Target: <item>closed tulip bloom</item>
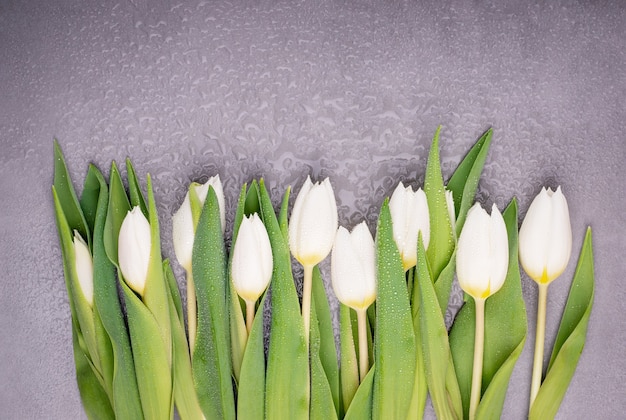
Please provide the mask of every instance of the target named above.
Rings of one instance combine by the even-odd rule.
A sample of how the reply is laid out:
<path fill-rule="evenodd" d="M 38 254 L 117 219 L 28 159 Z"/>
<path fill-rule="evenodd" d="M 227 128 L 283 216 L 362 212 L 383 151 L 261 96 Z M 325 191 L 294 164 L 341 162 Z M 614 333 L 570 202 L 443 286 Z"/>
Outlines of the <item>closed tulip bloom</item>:
<path fill-rule="evenodd" d="M 424 191 L 420 188 L 414 192 L 410 186 L 405 188 L 401 181 L 394 191 L 389 202 L 389 207 L 392 219 L 393 235 L 402 259 L 403 267 L 405 271 L 415 266 L 417 262 L 417 249 L 418 233 L 421 231 L 425 249 L 428 248 L 430 237 L 430 224 L 428 204 Z"/>
<path fill-rule="evenodd" d="M 272 249 L 266 229 L 258 214 L 254 213 L 251 217 L 243 217 L 237 236 L 233 252 L 231 277 L 236 291 L 245 302 L 255 302 L 267 287 L 271 279 L 273 267 Z"/>
<path fill-rule="evenodd" d="M 313 184 L 308 176 L 295 201 L 289 223 L 289 241 L 290 249 L 295 258 L 304 266 L 313 266 L 319 263 L 331 252 L 338 224 L 337 208 L 333 189 L 328 178 L 320 183 Z"/>
<path fill-rule="evenodd" d="M 89 305 L 93 307 L 93 295 L 94 291 L 93 280 L 93 263 L 91 254 L 86 243 L 78 232 L 79 231 L 74 230 L 74 242 L 75 266 L 76 272 L 82 293 Z"/>
<path fill-rule="evenodd" d="M 128 212 L 122 223 L 119 234 L 118 249 L 118 258 L 121 272 L 127 284 L 135 291 L 143 296 L 147 277 L 151 250 L 151 230 L 150 225 L 138 206 Z"/>
<path fill-rule="evenodd" d="M 225 207 L 223 190 L 219 175 L 216 175 L 203 184 L 191 183 L 188 191 L 183 202 L 172 218 L 173 236 L 174 249 L 176 257 L 179 262 L 187 271 L 191 270 L 192 253 L 196 228 L 192 211 L 190 200 L 190 194 L 189 190 L 193 189 L 199 201 L 200 207 L 202 207 L 206 199 L 208 192 L 209 186 L 212 186 L 216 194 L 220 210 L 222 233 L 225 231 Z"/>
<path fill-rule="evenodd" d="M 549 283 L 559 276 L 565 269 L 569 261 L 572 245 L 572 236 L 568 206 L 566 199 L 559 186 L 554 192 L 550 189 L 543 188 L 531 204 L 519 231 L 519 253 L 520 261 L 524 269 L 531 278 L 538 283 Z"/>
<path fill-rule="evenodd" d="M 507 273 L 509 257 L 508 252 L 508 238 L 505 224 L 500 212 L 494 204 L 492 208 L 491 217 L 477 202 L 468 212 L 466 220 L 458 241 L 456 261 L 457 274 L 460 286 L 467 293 L 476 299 L 485 299 L 495 293 L 502 287 Z"/>
<path fill-rule="evenodd" d="M 338 228 L 331 256 L 331 270 L 332 286 L 337 297 L 340 302 L 356 310 L 365 310 L 373 303 L 376 297 L 376 280 L 375 247 L 373 238 L 366 224 L 362 222 L 355 227 L 351 233 L 343 227 Z"/>

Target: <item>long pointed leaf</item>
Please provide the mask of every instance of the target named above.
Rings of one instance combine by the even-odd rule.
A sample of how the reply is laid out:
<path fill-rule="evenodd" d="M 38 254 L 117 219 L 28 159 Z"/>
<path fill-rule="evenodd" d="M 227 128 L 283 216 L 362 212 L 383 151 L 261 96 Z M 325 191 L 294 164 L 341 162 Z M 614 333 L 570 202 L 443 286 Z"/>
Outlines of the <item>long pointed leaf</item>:
<path fill-rule="evenodd" d="M 358 362 L 355 343 L 354 332 L 350 314 L 350 307 L 340 303 L 340 380 L 342 399 L 342 412 L 345 413 L 350 406 L 356 392 L 359 386 L 359 381 Z"/>
<path fill-rule="evenodd" d="M 588 228 L 585 237 L 565 308 L 555 342 L 548 370 L 545 379 L 540 388 L 539 392 L 530 412 L 529 419 L 533 420 L 537 419 L 553 418 L 556 414 L 573 376 L 585 343 L 587 327 L 593 303 L 594 291 L 594 268 L 592 238 L 591 228 Z"/>
<path fill-rule="evenodd" d="M 221 227 L 221 222 L 217 197 L 214 189 L 210 186 L 199 221 L 193 246 L 192 269 L 198 305 L 198 321 L 195 348 L 193 352 L 192 366 L 197 390 L 202 408 L 206 418 L 235 419 L 235 403 L 231 375 L 232 368 L 231 363 L 230 340 L 227 299 L 227 263 Z"/>
<path fill-rule="evenodd" d="M 454 200 L 457 219 L 456 222 L 456 233 L 458 237 L 463 226 L 469 209 L 473 203 L 480 176 L 487 156 L 492 138 L 493 130 L 489 129 L 480 137 L 460 163 L 447 184 L 447 188 L 452 191 Z"/>
<path fill-rule="evenodd" d="M 406 418 L 411 401 L 416 368 L 415 341 L 410 307 L 404 272 L 398 250 L 393 237 L 391 216 L 387 199 L 381 209 L 378 224 L 376 242 L 377 270 L 378 286 L 376 302 L 376 326 L 374 344 L 374 354 L 376 369 L 373 392 L 373 419 L 399 418 Z"/>
<path fill-rule="evenodd" d="M 306 419 L 309 415 L 309 363 L 299 302 L 294 283 L 291 267 L 291 261 L 287 242 L 275 213 L 263 180 L 260 180 L 260 191 L 261 210 L 272 248 L 274 267 L 271 285 L 271 303 L 272 311 L 266 382 L 266 417 L 272 419 Z M 288 199 L 289 190 L 286 191 L 284 202 Z"/>
<path fill-rule="evenodd" d="M 317 317 L 317 309 L 314 301 L 312 302 L 311 315 L 310 357 L 311 385 L 310 419 L 326 419 L 330 420 L 337 419 L 337 413 L 332 391 L 323 365 L 321 344 L 320 323 Z M 315 300 L 315 295 L 311 297 Z M 321 278 L 317 279 L 321 282 Z"/>
<path fill-rule="evenodd" d="M 319 349 L 319 358 L 332 395 L 332 399 L 337 415 L 339 412 L 340 401 L 339 378 L 339 367 L 337 357 L 337 350 L 334 337 L 334 332 L 328 300 L 321 275 L 318 265 L 313 270 L 312 298 L 318 324 L 320 340 Z"/>
<path fill-rule="evenodd" d="M 423 242 L 420 234 L 418 241 L 418 261 L 416 271 L 417 288 L 419 289 L 420 305 L 420 316 L 423 354 L 427 377 L 428 387 L 435 410 L 439 418 L 452 419 L 462 419 L 462 408 L 458 385 L 454 375 L 454 366 L 452 360 L 444 318 L 431 278 Z"/>
<path fill-rule="evenodd" d="M 441 127 L 438 127 L 435 133 L 430 150 L 426 170 L 424 189 L 427 199 L 429 211 L 430 227 L 430 238 L 427 252 L 427 256 L 430 264 L 432 275 L 436 283 L 440 274 L 448 264 L 450 260 L 455 247 L 455 237 L 452 227 L 447 207 L 441 170 L 439 150 L 439 136 Z"/>
<path fill-rule="evenodd" d="M 365 377 L 358 389 L 345 415 L 344 420 L 367 420 L 372 418 L 373 396 L 374 380 L 376 372 L 375 365 L 373 365 Z"/>

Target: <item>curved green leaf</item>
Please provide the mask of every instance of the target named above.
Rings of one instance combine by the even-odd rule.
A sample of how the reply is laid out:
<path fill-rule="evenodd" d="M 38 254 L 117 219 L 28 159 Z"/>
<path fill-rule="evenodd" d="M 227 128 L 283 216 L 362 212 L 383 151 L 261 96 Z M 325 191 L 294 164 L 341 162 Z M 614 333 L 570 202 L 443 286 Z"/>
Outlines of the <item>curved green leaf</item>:
<path fill-rule="evenodd" d="M 172 411 L 172 375 L 170 367 L 170 357 L 162 337 L 161 328 L 152 313 L 127 285 L 124 281 L 120 281 L 126 306 L 128 323 L 140 397 L 145 419 L 169 419 Z"/>
<path fill-rule="evenodd" d="M 311 325 L 310 348 L 311 395 L 310 414 L 310 419 L 326 419 L 330 420 L 337 419 L 337 414 L 336 405 L 333 399 L 334 397 L 323 363 L 324 354 L 322 348 L 322 338 L 320 330 L 321 324 L 317 315 L 317 306 L 314 300 L 311 309 Z M 321 283 L 321 278 L 313 279 L 313 282 L 317 281 Z M 312 295 L 313 300 L 321 296 Z"/>
<path fill-rule="evenodd" d="M 182 307 L 180 296 L 175 278 L 168 260 L 163 261 L 164 276 L 168 286 L 168 295 L 169 313 L 171 318 L 172 338 L 172 361 L 173 383 L 173 395 L 175 404 L 179 414 L 182 419 L 201 419 L 203 415 L 198 399 L 193 379 L 189 349 L 184 327 Z"/>
<path fill-rule="evenodd" d="M 265 407 L 265 361 L 263 335 L 263 310 L 268 293 L 266 291 L 263 295 L 257 310 L 250 334 L 246 345 L 242 363 L 237 400 L 237 418 L 241 420 L 247 420 L 264 419 Z"/>
<path fill-rule="evenodd" d="M 313 269 L 312 288 L 312 305 L 315 309 L 319 335 L 319 352 L 318 356 L 324 372 L 327 381 L 327 385 L 330 389 L 335 410 L 335 415 L 339 414 L 340 399 L 339 378 L 339 367 L 337 357 L 337 350 L 334 337 L 334 332 L 328 300 L 321 274 L 318 265 Z M 312 349 L 310 352 L 312 358 L 314 354 Z"/>
<path fill-rule="evenodd" d="M 274 265 L 271 287 L 271 303 L 272 311 L 266 382 L 266 418 L 275 419 L 307 419 L 309 415 L 309 362 L 300 307 L 291 269 L 291 260 L 287 242 L 275 213 L 263 180 L 259 184 L 261 209 L 264 223 L 268 232 L 272 249 Z M 287 203 L 289 192 L 288 188 L 282 203 Z M 281 222 L 286 219 L 281 210 Z"/>
<path fill-rule="evenodd" d="M 196 388 L 205 417 L 209 419 L 218 418 L 235 419 L 235 402 L 231 376 L 232 368 L 231 363 L 230 340 L 227 298 L 227 263 L 222 232 L 218 200 L 214 189 L 210 186 L 199 221 L 193 246 L 192 261 L 192 269 L 198 305 L 198 321 L 195 347 L 193 351 L 192 366 Z"/>
<path fill-rule="evenodd" d="M 111 167 L 109 181 L 109 198 L 107 214 L 104 229 L 104 235 L 103 239 L 105 251 L 108 258 L 114 265 L 119 267 L 118 256 L 118 244 L 119 232 L 124 219 L 131 208 L 123 183 L 115 162 L 112 162 Z"/>
<path fill-rule="evenodd" d="M 475 195 L 479 180 L 489 149 L 492 138 L 493 130 L 489 129 L 480 137 L 460 163 L 447 184 L 447 188 L 452 192 L 455 205 L 456 221 L 456 232 L 457 238 L 462 229 L 468 211 L 473 204 Z"/>
<path fill-rule="evenodd" d="M 427 252 L 432 278 L 437 282 L 440 274 L 448 264 L 450 260 L 455 247 L 455 235 L 453 231 L 447 206 L 445 195 L 440 161 L 439 148 L 439 137 L 441 126 L 439 126 L 436 131 L 432 142 L 428 158 L 425 178 L 424 189 L 427 199 L 429 212 L 430 226 L 430 237 Z"/>
<path fill-rule="evenodd" d="M 373 408 L 372 415 L 374 419 L 406 418 L 411 401 L 415 376 L 416 360 L 415 349 L 416 345 L 405 277 L 399 253 L 393 237 L 392 222 L 387 199 L 381 209 L 378 224 L 376 242 L 377 270 L 378 287 L 376 302 L 376 324 L 374 344 L 374 357 L 376 368 L 373 389 Z"/>
<path fill-rule="evenodd" d="M 418 253 L 416 273 L 417 284 L 414 289 L 419 289 L 421 334 L 422 338 L 421 343 L 428 386 L 434 408 L 438 418 L 451 419 L 462 419 L 462 407 L 458 384 L 454 373 L 455 369 L 452 360 L 444 318 L 431 277 L 422 238 L 420 233 L 418 240 Z"/>
<path fill-rule="evenodd" d="M 363 380 L 358 388 L 343 420 L 367 420 L 372 418 L 373 396 L 374 380 L 376 373 L 375 365 L 373 365 L 368 373 Z"/>
<path fill-rule="evenodd" d="M 137 178 L 136 173 L 131 161 L 128 157 L 126 160 L 127 175 L 128 181 L 130 202 L 133 207 L 139 206 L 141 210 L 146 218 L 148 217 L 148 209 Z"/>
<path fill-rule="evenodd" d="M 594 266 L 591 228 L 588 228 L 585 237 L 565 308 L 555 342 L 546 376 L 530 411 L 529 419 L 533 420 L 538 419 L 554 418 L 573 376 L 585 343 L 587 327 L 593 303 L 594 291 Z"/>
<path fill-rule="evenodd" d="M 349 408 L 356 392 L 359 386 L 359 372 L 356 344 L 355 333 L 352 321 L 349 307 L 340 303 L 340 380 L 342 400 L 342 413 L 345 413 Z"/>

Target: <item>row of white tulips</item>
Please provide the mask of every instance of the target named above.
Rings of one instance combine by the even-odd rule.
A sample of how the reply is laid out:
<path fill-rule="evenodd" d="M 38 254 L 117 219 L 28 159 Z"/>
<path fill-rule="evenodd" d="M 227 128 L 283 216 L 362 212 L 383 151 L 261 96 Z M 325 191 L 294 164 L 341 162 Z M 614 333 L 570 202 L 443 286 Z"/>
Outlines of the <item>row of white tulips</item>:
<path fill-rule="evenodd" d="M 440 198 L 446 202 L 436 211 L 429 207 L 428 187 L 415 189 L 400 182 L 381 211 L 381 220 L 385 210 L 389 213 L 391 250 L 379 244 L 364 221 L 349 229 L 339 225 L 335 195 L 329 178 L 315 184 L 307 177 L 295 200 L 284 234 L 292 256 L 303 268 L 301 303 L 301 327 L 304 334 L 305 354 L 310 357 L 307 382 L 312 381 L 314 356 L 311 346 L 319 346 L 319 326 L 310 324 L 321 315 L 312 305 L 315 276 L 316 266 L 330 255 L 330 283 L 338 301 L 355 312 L 356 331 L 350 334 L 352 327 L 339 326 L 342 335 L 347 333 L 357 341 L 352 348 L 358 358 L 357 388 L 361 382 L 365 390 L 360 394 L 344 388 L 351 379 L 342 377 L 333 385 L 333 373 L 326 372 L 327 386 L 342 387 L 342 401 L 334 400 L 332 416 L 359 418 L 359 413 L 373 413 L 377 403 L 376 396 L 383 398 L 372 386 L 373 361 L 383 361 L 368 352 L 383 349 L 379 339 L 389 340 L 393 335 L 374 334 L 378 317 L 368 319 L 368 308 L 377 301 L 377 310 L 389 311 L 378 302 L 381 276 L 389 276 L 378 259 L 396 254 L 407 284 L 410 306 L 403 296 L 393 304 L 412 313 L 413 321 L 403 327 L 417 348 L 407 354 L 416 359 L 410 378 L 414 381 L 404 398 L 412 399 L 410 411 L 421 417 L 426 396 L 422 386 L 428 386 L 438 416 L 467 417 L 471 420 L 499 413 L 503 406 L 492 397 L 479 409 L 484 392 L 483 388 L 485 339 L 485 311 L 487 299 L 497 294 L 509 278 L 518 279 L 517 256 L 528 276 L 538 284 L 539 298 L 533 370 L 529 412 L 532 418 L 541 418 L 541 413 L 556 412 L 560 400 L 546 410 L 544 401 L 533 412 L 533 404 L 542 385 L 543 359 L 547 294 L 548 285 L 566 270 L 571 254 L 572 236 L 567 202 L 559 187 L 555 191 L 543 188 L 530 205 L 519 230 L 519 243 L 515 219 L 514 234 L 495 203 L 489 215 L 478 202 L 467 206 L 456 215 L 453 194 L 440 184 Z M 276 269 L 276 237 L 268 234 L 268 214 L 277 222 L 273 210 L 243 214 L 235 226 L 227 273 L 229 284 L 217 287 L 222 296 L 212 300 L 220 308 L 207 310 L 206 287 L 194 285 L 194 277 L 213 268 L 203 263 L 199 271 L 196 266 L 200 247 L 196 244 L 201 217 L 205 226 L 210 217 L 215 217 L 213 241 L 221 242 L 212 252 L 219 252 L 226 229 L 226 201 L 219 175 L 213 176 L 205 184 L 192 183 L 180 207 L 172 217 L 175 256 L 187 275 L 186 338 L 178 293 L 169 264 L 161 262 L 158 223 L 151 184 L 148 180 L 149 200 L 147 207 L 140 191 L 131 191 L 129 203 L 114 163 L 110 191 L 98 170 L 92 167 L 85 185 L 99 181 L 101 199 L 92 202 L 103 208 L 96 218 L 102 221 L 88 227 L 83 213 L 89 209 L 89 201 L 62 204 L 57 189 L 75 197 L 72 186 L 67 183 L 65 164 L 57 144 L 55 152 L 63 166 L 55 167 L 55 185 L 53 189 L 62 246 L 68 243 L 67 232 L 73 232 L 72 249 L 64 252 L 64 264 L 70 264 L 66 269 L 72 314 L 78 320 L 73 326 L 75 352 L 84 352 L 90 366 L 105 392 L 116 417 L 131 418 L 141 411 L 146 418 L 169 418 L 175 402 L 182 417 L 196 418 L 231 417 L 247 412 L 231 387 L 230 372 L 241 395 L 249 395 L 241 371 L 246 342 L 253 342 L 253 326 L 257 325 L 255 342 L 261 345 L 260 369 L 264 369 L 262 342 L 255 318 L 264 312 L 259 302 L 277 274 Z M 466 391 L 469 399 L 463 401 L 465 408 L 460 408 L 459 384 L 450 389 L 450 397 L 442 397 L 434 387 L 439 386 L 446 390 L 450 385 L 430 376 L 445 371 L 452 361 L 447 337 L 435 344 L 435 348 L 445 349 L 446 353 L 432 356 L 429 352 L 429 335 L 441 333 L 445 301 L 434 294 L 427 296 L 439 276 L 443 277 L 449 264 L 444 260 L 438 272 L 430 268 L 431 261 L 426 259 L 429 245 L 441 246 L 442 235 L 437 236 L 432 220 L 433 214 L 439 223 L 447 224 L 446 232 L 451 241 L 445 258 L 452 258 L 460 288 L 473 300 L 474 344 L 471 385 Z M 119 268 L 118 278 L 123 292 L 119 299 L 126 302 L 127 325 L 117 332 L 104 317 L 113 306 L 121 318 L 121 306 L 115 297 L 104 302 L 102 273 L 104 250 L 110 262 Z M 134 370 L 117 388 L 128 387 L 131 391 L 120 391 L 128 404 L 140 402 L 141 408 L 124 408 L 124 403 L 116 405 L 113 378 L 114 355 L 102 356 L 108 341 L 96 335 L 106 333 L 111 345 L 134 360 Z M 204 379 L 194 376 L 210 368 L 226 371 L 210 376 L 216 389 L 211 395 L 223 395 L 212 403 L 201 396 Z M 245 308 L 244 338 L 237 338 L 236 312 L 241 316 L 240 303 L 227 309 L 229 289 L 234 290 Z M 436 134 L 429 161 L 427 179 L 437 179 L 438 157 L 438 138 Z M 95 395 L 82 396 L 91 418 L 101 407 Z M 591 296 L 582 318 L 576 318 L 581 325 L 583 342 L 593 294 L 591 278 Z M 127 161 L 130 188 L 139 188 L 132 165 Z M 525 325 L 517 349 L 510 354 L 514 365 L 525 340 Z M 266 413 L 253 413 L 253 418 L 271 416 L 262 398 L 257 408 Z M 116 223 L 115 212 L 120 202 L 129 211 Z M 391 404 L 386 407 L 400 410 L 395 415 L 403 416 L 409 408 Z M 207 344 L 207 330 L 215 348 L 203 348 L 194 356 L 196 349 Z M 319 395 L 315 401 L 306 391 L 307 405 L 319 404 Z M 262 182 L 256 205 L 261 205 L 265 188 Z M 565 393 L 569 379 L 559 385 L 559 396 Z M 488 147 L 491 135 L 489 131 L 486 146 L 482 138 L 475 147 Z M 147 309 L 150 320 L 134 318 Z M 352 412 L 347 412 L 352 398 L 359 401 Z M 80 215 L 83 224 L 71 220 L 72 214 Z M 158 333 L 156 337 L 145 334 L 144 327 Z M 216 365 L 208 366 L 206 357 L 214 357 Z M 592 260 L 576 270 L 583 271 L 593 264 Z M 292 409 L 281 407 L 280 412 L 288 416 Z M 224 358 L 224 351 L 232 351 L 232 360 Z M 434 275 L 430 287 L 421 283 Z M 502 379 L 505 387 L 512 365 Z M 116 245 L 106 235 L 117 235 Z M 435 318 L 425 312 L 435 307 Z M 575 365 L 578 356 L 566 356 Z M 225 325 L 218 317 L 231 317 Z M 498 391 L 503 402 L 506 389 Z M 523 318 L 518 321 L 525 323 L 525 311 L 522 304 Z M 260 387 L 266 383 L 261 372 Z M 207 328 L 207 312 L 212 325 Z M 233 342 L 219 347 L 224 340 Z M 98 251 L 100 240 L 105 248 Z M 207 241 L 207 227 L 202 240 Z M 388 375 L 380 365 L 381 375 Z M 77 298 L 74 286 L 81 291 Z M 170 375 L 164 381 L 159 375 Z M 153 349 L 145 353 L 147 344 Z M 572 369 L 562 376 L 574 374 Z M 214 216 L 207 216 L 208 207 Z M 510 246 L 516 251 L 510 256 Z M 151 382 L 159 377 L 158 385 Z M 246 191 L 244 185 L 240 202 Z M 206 285 L 206 274 L 201 281 Z"/>

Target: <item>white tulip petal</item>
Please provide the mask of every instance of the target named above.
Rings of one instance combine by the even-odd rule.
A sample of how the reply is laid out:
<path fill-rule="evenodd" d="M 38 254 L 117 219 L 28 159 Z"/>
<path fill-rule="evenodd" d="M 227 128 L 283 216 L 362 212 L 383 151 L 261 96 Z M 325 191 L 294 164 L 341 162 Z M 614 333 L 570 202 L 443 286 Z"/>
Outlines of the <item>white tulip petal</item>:
<path fill-rule="evenodd" d="M 194 232 L 193 220 L 189 197 L 189 193 L 187 193 L 182 204 L 172 217 L 173 241 L 175 255 L 179 263 L 185 270 L 190 271 L 191 269 L 192 253 L 195 233 Z"/>
<path fill-rule="evenodd" d="M 300 224 L 300 216 L 303 204 L 304 204 L 305 198 L 313 185 L 309 175 L 307 178 L 295 200 L 288 226 L 289 238 L 289 244 L 291 252 L 295 256 L 300 254 L 299 250 L 298 231 Z"/>
<path fill-rule="evenodd" d="M 127 284 L 134 290 L 141 295 L 143 295 L 150 261 L 151 243 L 151 233 L 150 224 L 137 205 L 125 217 L 120 228 L 118 248 L 118 257 L 120 269 Z"/>
<path fill-rule="evenodd" d="M 446 189 L 445 191 L 445 195 L 448 212 L 449 217 L 452 229 L 455 230 L 456 226 L 456 214 L 454 200 L 452 191 Z"/>
<path fill-rule="evenodd" d="M 74 230 L 74 242 L 73 240 L 75 259 L 75 268 L 81 291 L 86 300 L 90 306 L 93 306 L 93 296 L 94 292 L 93 279 L 93 263 L 91 254 L 86 243 L 78 232 L 79 231 Z"/>
<path fill-rule="evenodd" d="M 551 280 L 560 276 L 567 266 L 570 258 L 572 245 L 572 236 L 568 205 L 566 200 L 559 187 L 551 196 L 552 201 L 551 226 L 549 237 L 549 252 L 546 269 L 548 277 Z"/>
<path fill-rule="evenodd" d="M 505 223 L 501 214 L 496 205 L 493 204 L 490 219 L 490 231 L 491 263 L 490 286 L 489 284 L 490 294 L 494 294 L 501 288 L 505 281 L 508 270 L 509 255 L 508 244 L 508 237 Z"/>

